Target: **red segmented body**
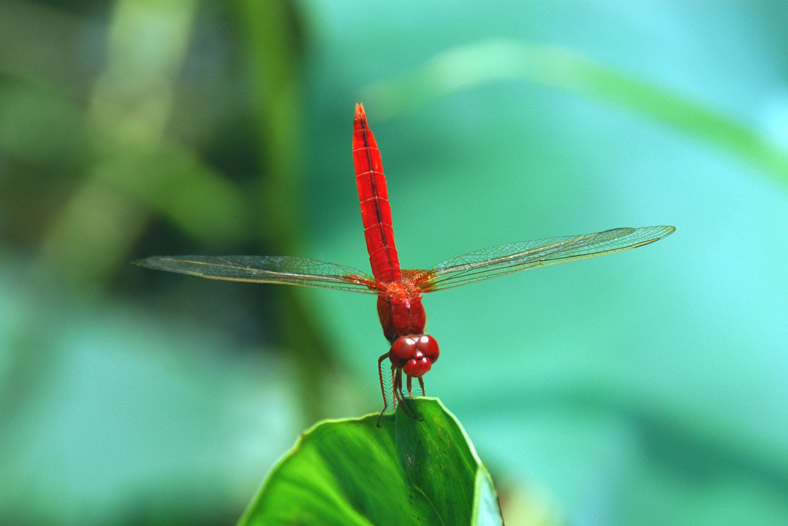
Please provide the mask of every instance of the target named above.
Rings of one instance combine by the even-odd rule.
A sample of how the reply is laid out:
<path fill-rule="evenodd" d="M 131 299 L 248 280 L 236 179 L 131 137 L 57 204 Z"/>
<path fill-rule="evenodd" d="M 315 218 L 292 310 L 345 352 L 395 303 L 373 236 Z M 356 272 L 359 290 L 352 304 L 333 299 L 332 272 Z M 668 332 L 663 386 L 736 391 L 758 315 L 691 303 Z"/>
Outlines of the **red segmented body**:
<path fill-rule="evenodd" d="M 368 127 L 366 116 L 362 105 L 357 103 L 354 121 L 353 146 L 353 155 L 357 187 L 366 243 L 373 275 L 379 283 L 390 283 L 401 279 L 401 272 L 394 240 L 391 212 L 388 197 L 386 181 L 383 171 L 380 153 L 373 134 Z"/>
<path fill-rule="evenodd" d="M 154 256 L 136 263 L 147 267 L 220 280 L 303 285 L 375 294 L 379 297 L 377 308 L 384 334 L 391 344 L 389 351 L 378 359 L 378 368 L 384 405 L 381 417 L 388 404 L 383 383 L 382 361 L 390 359 L 394 400 L 404 401 L 403 386 L 411 395 L 413 377 L 424 391 L 423 377 L 440 355 L 436 339 L 424 333 L 426 318 L 421 295 L 523 270 L 614 253 L 646 245 L 670 235 L 676 230 L 671 226 L 655 226 L 635 228 L 619 228 L 578 236 L 559 237 L 493 246 L 444 261 L 426 270 L 401 270 L 395 245 L 388 194 L 380 154 L 374 136 L 369 129 L 363 106 L 357 103 L 354 121 L 353 152 L 356 181 L 365 236 L 373 277 L 350 267 L 299 257 L 233 256 Z M 403 372 L 407 379 L 403 385 Z"/>
<path fill-rule="evenodd" d="M 378 313 L 385 337 L 393 343 L 398 337 L 423 333 L 426 322 L 426 314 L 421 301 L 421 292 L 406 281 L 402 283 L 402 276 L 395 244 L 387 187 L 380 154 L 375 138 L 368 125 L 363 105 L 357 104 L 354 118 L 353 155 L 357 187 L 366 243 L 373 275 L 378 283 L 385 287 L 384 292 L 378 296 Z"/>

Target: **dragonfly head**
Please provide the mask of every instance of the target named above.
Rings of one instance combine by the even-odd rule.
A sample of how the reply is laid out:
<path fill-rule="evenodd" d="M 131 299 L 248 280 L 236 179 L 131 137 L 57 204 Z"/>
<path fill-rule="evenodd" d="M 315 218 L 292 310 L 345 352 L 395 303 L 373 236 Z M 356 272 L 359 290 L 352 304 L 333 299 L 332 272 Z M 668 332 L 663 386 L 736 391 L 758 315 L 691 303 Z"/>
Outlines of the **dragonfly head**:
<path fill-rule="evenodd" d="M 420 377 L 427 373 L 431 368 L 432 364 L 437 361 L 439 354 L 439 347 L 437 341 L 431 336 L 422 334 L 420 335 L 414 335 L 400 336 L 393 343 L 389 355 L 389 359 L 395 367 L 404 371 L 407 376 Z"/>

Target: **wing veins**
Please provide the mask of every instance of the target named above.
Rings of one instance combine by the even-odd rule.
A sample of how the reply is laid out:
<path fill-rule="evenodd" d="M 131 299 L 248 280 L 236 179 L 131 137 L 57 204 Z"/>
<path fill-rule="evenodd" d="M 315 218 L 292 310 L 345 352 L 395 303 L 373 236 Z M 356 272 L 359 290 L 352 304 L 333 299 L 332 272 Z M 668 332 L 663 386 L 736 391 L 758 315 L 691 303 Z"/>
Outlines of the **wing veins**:
<path fill-rule="evenodd" d="M 277 283 L 346 290 L 353 292 L 376 294 L 373 278 L 358 269 L 307 258 L 280 256 L 154 256 L 134 263 L 145 267 L 215 280 L 258 283 Z"/>
<path fill-rule="evenodd" d="M 424 272 L 420 278 L 423 283 L 423 292 L 447 289 L 490 278 L 530 269 L 582 259 L 586 259 L 628 250 L 655 242 L 673 233 L 676 228 L 669 226 L 654 226 L 635 228 L 619 228 L 585 235 L 543 239 L 495 246 L 469 253 L 443 262 Z M 486 256 L 497 251 L 509 251 L 521 244 L 525 250 L 491 258 Z"/>

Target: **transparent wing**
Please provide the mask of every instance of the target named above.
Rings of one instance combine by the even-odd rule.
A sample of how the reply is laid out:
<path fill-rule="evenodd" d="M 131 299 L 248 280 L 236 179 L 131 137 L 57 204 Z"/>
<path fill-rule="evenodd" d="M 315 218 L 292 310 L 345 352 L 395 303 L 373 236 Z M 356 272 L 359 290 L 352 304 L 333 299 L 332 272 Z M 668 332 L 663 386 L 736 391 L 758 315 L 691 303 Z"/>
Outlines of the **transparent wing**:
<path fill-rule="evenodd" d="M 414 271 L 410 278 L 425 292 L 455 287 L 478 281 L 528 269 L 620 252 L 652 243 L 670 235 L 676 230 L 674 226 L 650 226 L 637 228 L 618 228 L 601 232 L 577 236 L 558 237 L 501 245 L 474 251 L 458 257 L 444 261 L 426 271 Z"/>
<path fill-rule="evenodd" d="M 293 257 L 242 256 L 153 256 L 134 263 L 149 268 L 219 280 L 260 283 L 279 283 L 336 289 L 354 292 L 376 294 L 375 282 L 372 277 L 354 268 L 306 258 Z"/>

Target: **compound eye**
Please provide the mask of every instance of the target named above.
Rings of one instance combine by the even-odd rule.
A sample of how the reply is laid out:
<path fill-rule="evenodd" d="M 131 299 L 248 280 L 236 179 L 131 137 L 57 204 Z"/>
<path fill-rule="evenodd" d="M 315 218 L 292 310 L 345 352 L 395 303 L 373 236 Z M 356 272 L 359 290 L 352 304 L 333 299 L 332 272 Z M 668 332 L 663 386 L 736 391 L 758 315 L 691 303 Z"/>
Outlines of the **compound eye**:
<path fill-rule="evenodd" d="M 439 357 L 439 347 L 437 341 L 432 336 L 426 335 L 421 335 L 416 342 L 416 346 L 430 361 L 432 363 L 436 362 Z"/>
<path fill-rule="evenodd" d="M 402 368 L 411 358 L 417 350 L 417 339 L 409 336 L 401 336 L 392 344 L 389 356 L 389 358 L 393 365 L 398 368 Z"/>

